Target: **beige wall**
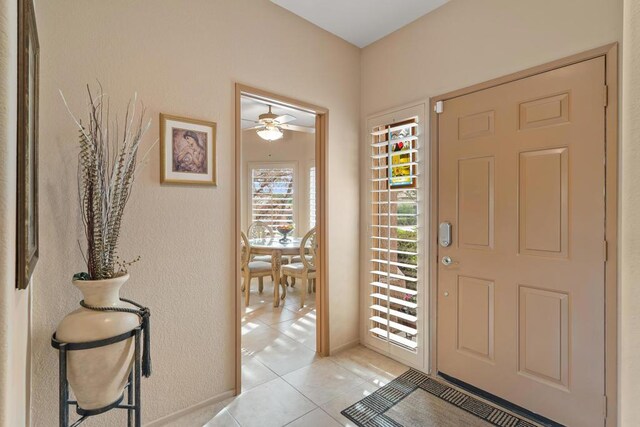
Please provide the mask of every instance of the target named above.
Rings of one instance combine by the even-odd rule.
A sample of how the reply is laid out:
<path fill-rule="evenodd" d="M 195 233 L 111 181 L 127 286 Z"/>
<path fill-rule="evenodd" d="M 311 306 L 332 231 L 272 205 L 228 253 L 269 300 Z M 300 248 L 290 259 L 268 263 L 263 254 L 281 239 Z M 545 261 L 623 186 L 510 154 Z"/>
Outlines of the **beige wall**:
<path fill-rule="evenodd" d="M 363 132 L 362 160 L 367 158 L 366 145 L 368 139 L 365 127 L 366 118 L 378 113 L 481 82 L 614 42 L 622 40 L 622 0 L 481 0 L 452 0 L 440 8 L 379 41 L 363 49 L 361 65 L 361 120 Z M 361 233 L 366 236 L 366 213 L 367 163 L 361 163 L 361 174 Z M 628 358 L 634 357 L 639 370 L 638 353 L 640 342 L 637 338 L 629 343 Z M 636 294 L 627 307 L 634 307 L 637 314 L 640 294 L 629 287 L 626 292 Z M 640 328 L 639 316 L 627 310 L 629 318 L 634 317 L 638 327 L 632 328 L 635 336 Z M 630 389 L 638 390 L 637 376 L 624 384 Z M 639 162 L 632 156 L 624 165 L 634 164 L 635 171 Z M 362 268 L 362 286 L 366 286 L 366 269 Z M 633 181 L 628 180 L 628 186 L 637 185 L 640 180 L 637 176 Z M 640 411 L 636 403 L 629 411 Z M 634 236 L 628 240 L 629 245 L 638 239 Z M 640 255 L 640 249 L 636 248 L 635 259 Z M 362 256 L 361 266 L 365 265 L 366 257 Z M 637 269 L 630 266 L 629 270 L 637 274 Z M 429 303 L 425 294 L 424 306 Z M 636 214 L 632 220 L 638 221 Z"/>
<path fill-rule="evenodd" d="M 622 36 L 622 0 L 526 0 L 522 1 L 502 0 L 452 0 L 440 8 L 364 49 L 362 53 L 362 99 L 361 110 L 363 118 L 383 110 L 444 93 L 616 41 L 620 41 Z"/>
<path fill-rule="evenodd" d="M 35 276 L 39 284 L 34 293 L 34 385 L 33 389 L 34 423 L 38 426 L 55 425 L 52 415 L 57 413 L 56 356 L 49 343 L 50 335 L 64 314 L 76 308 L 81 295 L 70 283 L 72 274 L 84 268 L 75 240 L 82 238 L 76 191 L 76 133 L 57 92 L 62 88 L 74 112 L 83 113 L 84 85 L 99 80 L 111 96 L 111 111 L 118 110 L 135 90 L 143 100 L 154 122 L 145 144 L 158 137 L 157 118 L 160 112 L 217 121 L 218 187 L 159 185 L 159 149 L 153 149 L 149 165 L 140 173 L 126 212 L 121 237 L 121 255 L 126 258 L 143 257 L 130 271 L 132 277 L 122 294 L 152 307 L 154 375 L 143 383 L 144 421 L 149 422 L 232 389 L 234 376 L 234 258 L 232 252 L 237 237 L 233 235 L 234 209 L 234 82 L 240 82 L 329 108 L 329 242 L 336 242 L 329 254 L 329 282 L 337 285 L 330 298 L 332 349 L 357 339 L 357 271 L 353 269 L 358 251 L 358 178 L 359 50 L 265 0 L 135 0 L 37 0 L 42 56 L 40 169 L 41 259 Z M 91 425 L 115 425 L 114 417 L 109 414 Z"/>
<path fill-rule="evenodd" d="M 296 196 L 294 198 L 295 208 L 297 215 L 294 235 L 302 237 L 309 229 L 309 181 L 308 177 L 310 164 L 314 162 L 315 154 L 315 134 L 311 134 L 299 132 L 285 131 L 282 139 L 272 142 L 268 142 L 258 137 L 255 130 L 243 131 L 242 140 L 241 207 L 242 211 L 242 230 L 246 232 L 251 221 L 250 212 L 250 203 L 249 189 L 250 175 L 249 163 L 277 162 L 284 163 L 292 163 L 296 165 L 297 173 L 295 185 Z"/>
<path fill-rule="evenodd" d="M 638 385 L 640 374 L 640 290 L 639 282 L 640 272 L 640 219 L 637 212 L 640 207 L 640 114 L 640 3 L 636 0 L 625 0 L 624 18 L 623 65 L 622 100 L 622 139 L 621 162 L 622 166 L 621 229 L 621 257 L 620 330 L 621 344 L 619 373 L 620 381 L 620 394 L 621 426 L 635 426 L 640 424 L 640 389 Z"/>
<path fill-rule="evenodd" d="M 17 79 L 17 2 L 8 0 L 0 0 L 0 86 L 0 285 L 0 353 L 0 426 L 18 426 L 27 425 L 29 417 L 29 383 L 30 379 L 29 316 L 30 311 L 29 302 L 34 284 L 29 285 L 28 290 L 19 291 L 14 289 L 15 280 L 16 196 L 16 159 Z"/>

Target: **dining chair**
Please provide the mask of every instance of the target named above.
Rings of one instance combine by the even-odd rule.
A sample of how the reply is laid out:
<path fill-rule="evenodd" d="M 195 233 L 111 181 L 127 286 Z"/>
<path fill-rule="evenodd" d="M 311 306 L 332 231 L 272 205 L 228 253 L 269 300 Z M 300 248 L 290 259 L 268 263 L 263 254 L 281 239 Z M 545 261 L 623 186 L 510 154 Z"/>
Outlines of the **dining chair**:
<path fill-rule="evenodd" d="M 294 262 L 287 265 L 283 265 L 281 270 L 284 277 L 289 277 L 302 279 L 303 283 L 307 283 L 307 290 L 302 286 L 300 291 L 301 297 L 301 301 L 300 308 L 304 307 L 306 293 L 315 292 L 316 272 L 316 256 L 317 250 L 316 231 L 315 227 L 305 234 L 300 245 L 300 249 L 299 262 Z"/>
<path fill-rule="evenodd" d="M 251 248 L 247 236 L 241 231 L 241 270 L 243 278 L 241 289 L 245 294 L 245 305 L 248 306 L 250 301 L 250 294 L 251 280 L 254 278 L 258 278 L 259 282 L 259 292 L 262 292 L 263 288 L 263 278 L 266 276 L 270 276 L 275 285 L 275 281 L 273 275 L 271 262 L 260 261 L 251 259 Z"/>
<path fill-rule="evenodd" d="M 277 237 L 275 233 L 271 227 L 266 223 L 262 221 L 255 221 L 251 223 L 247 230 L 247 235 L 249 239 L 259 239 L 267 241 L 271 241 Z M 272 259 L 271 255 L 256 255 L 252 257 L 252 261 L 261 261 L 271 263 Z M 281 259 L 281 264 L 289 264 L 289 258 L 284 256 Z M 261 288 L 262 291 L 262 285 Z"/>

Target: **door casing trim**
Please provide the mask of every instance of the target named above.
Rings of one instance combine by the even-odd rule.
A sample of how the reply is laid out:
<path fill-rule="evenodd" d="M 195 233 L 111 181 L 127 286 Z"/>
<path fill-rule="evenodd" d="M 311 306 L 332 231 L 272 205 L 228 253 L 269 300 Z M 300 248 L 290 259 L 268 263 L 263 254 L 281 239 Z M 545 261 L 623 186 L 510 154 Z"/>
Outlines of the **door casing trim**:
<path fill-rule="evenodd" d="M 605 265 L 605 402 L 605 426 L 616 426 L 618 418 L 618 372 L 617 368 L 618 348 L 618 203 L 619 192 L 618 158 L 618 112 L 619 106 L 618 83 L 618 43 L 612 43 L 601 47 L 481 83 L 430 98 L 430 122 L 431 142 L 430 165 L 430 232 L 429 255 L 430 285 L 429 353 L 431 374 L 437 373 L 437 328 L 438 262 L 437 229 L 438 205 L 438 115 L 435 111 L 435 104 L 439 101 L 444 101 L 508 83 L 599 57 L 605 57 L 605 73 L 608 89 L 605 113 L 605 237 L 607 244 L 607 259 Z"/>
<path fill-rule="evenodd" d="M 239 83 L 235 83 L 235 90 L 234 130 L 235 138 L 235 178 L 234 189 L 235 193 L 234 212 L 235 224 L 232 250 L 235 256 L 234 282 L 235 314 L 234 330 L 235 334 L 235 362 L 234 393 L 238 396 L 241 392 L 241 374 L 242 362 L 241 339 L 241 324 L 243 300 L 240 287 L 241 277 L 241 258 L 239 237 L 241 232 L 241 154 L 242 150 L 241 141 L 242 132 L 241 123 L 241 96 L 246 94 L 255 97 L 270 101 L 276 104 L 292 107 L 312 113 L 316 115 L 315 151 L 316 173 L 316 220 L 318 248 L 317 256 L 318 260 L 316 303 L 317 307 L 316 322 L 316 343 L 317 353 L 322 356 L 328 356 L 330 351 L 328 265 L 328 216 L 327 194 L 328 172 L 328 131 L 329 109 Z"/>

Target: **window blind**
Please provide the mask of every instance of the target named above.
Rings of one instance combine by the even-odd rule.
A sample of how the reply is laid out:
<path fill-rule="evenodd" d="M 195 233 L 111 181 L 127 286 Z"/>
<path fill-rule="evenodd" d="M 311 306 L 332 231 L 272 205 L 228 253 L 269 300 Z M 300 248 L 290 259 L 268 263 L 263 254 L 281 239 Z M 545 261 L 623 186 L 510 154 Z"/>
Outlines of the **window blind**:
<path fill-rule="evenodd" d="M 309 170 L 309 229 L 315 227 L 316 223 L 316 170 L 315 166 L 311 166 Z"/>
<path fill-rule="evenodd" d="M 414 118 L 403 122 L 373 128 L 371 134 L 370 176 L 371 210 L 370 236 L 369 331 L 373 336 L 415 353 L 418 347 L 418 285 L 420 272 L 419 265 L 419 220 L 418 201 L 420 178 L 418 172 L 419 168 L 418 123 Z"/>
<path fill-rule="evenodd" d="M 251 170 L 251 195 L 252 201 L 251 205 L 252 221 L 262 221 L 273 227 L 294 222 L 294 167 L 256 167 Z"/>

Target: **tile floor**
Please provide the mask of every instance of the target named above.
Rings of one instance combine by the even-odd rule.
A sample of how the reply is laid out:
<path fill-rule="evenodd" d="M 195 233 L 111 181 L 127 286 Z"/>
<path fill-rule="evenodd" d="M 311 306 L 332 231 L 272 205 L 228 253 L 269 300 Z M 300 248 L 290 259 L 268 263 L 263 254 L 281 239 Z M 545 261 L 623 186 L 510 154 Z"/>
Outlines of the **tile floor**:
<path fill-rule="evenodd" d="M 315 312 L 314 295 L 307 298 L 305 309 L 299 309 L 299 285 L 290 290 L 284 306 L 276 309 L 272 305 L 272 285 L 265 278 L 265 290 L 260 296 L 257 292 L 257 281 L 253 284 L 250 305 L 245 310 L 242 325 L 243 368 L 242 373 L 243 390 L 241 395 L 199 410 L 166 425 L 173 427 L 203 426 L 208 427 L 226 426 L 233 427 L 272 427 L 288 426 L 317 427 L 354 426 L 351 422 L 340 414 L 342 410 L 371 393 L 407 370 L 406 366 L 361 346 L 356 347 L 326 358 L 321 358 L 315 355 Z"/>

